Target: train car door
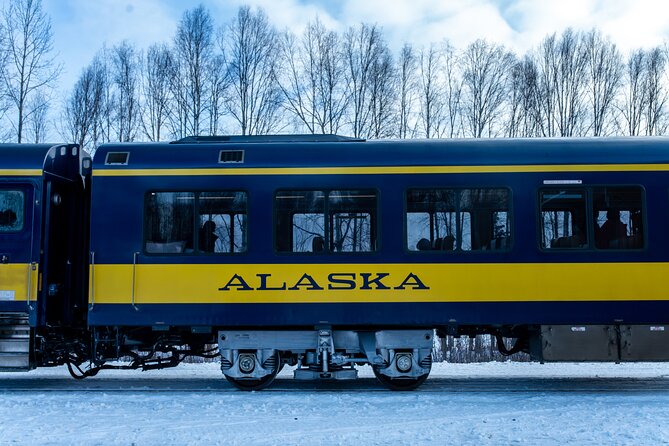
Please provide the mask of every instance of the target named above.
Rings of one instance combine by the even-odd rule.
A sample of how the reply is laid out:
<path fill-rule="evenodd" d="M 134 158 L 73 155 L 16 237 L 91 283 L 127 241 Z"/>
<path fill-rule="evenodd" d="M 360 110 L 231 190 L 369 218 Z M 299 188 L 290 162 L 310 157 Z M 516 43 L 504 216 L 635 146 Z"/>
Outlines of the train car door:
<path fill-rule="evenodd" d="M 33 306 L 31 302 L 37 298 L 37 287 L 38 283 L 35 242 L 34 219 L 34 201 L 35 189 L 32 184 L 19 182 L 0 182 L 0 311 L 29 313 Z"/>
<path fill-rule="evenodd" d="M 85 220 L 85 201 L 83 185 L 80 177 L 73 180 L 47 175 L 45 179 L 44 250 L 44 290 L 46 294 L 41 311 L 44 316 L 39 318 L 51 326 L 69 326 L 80 324 L 84 317 L 86 309 L 82 287 L 82 277 L 85 267 L 82 258 L 84 239 L 87 233 L 83 227 Z"/>

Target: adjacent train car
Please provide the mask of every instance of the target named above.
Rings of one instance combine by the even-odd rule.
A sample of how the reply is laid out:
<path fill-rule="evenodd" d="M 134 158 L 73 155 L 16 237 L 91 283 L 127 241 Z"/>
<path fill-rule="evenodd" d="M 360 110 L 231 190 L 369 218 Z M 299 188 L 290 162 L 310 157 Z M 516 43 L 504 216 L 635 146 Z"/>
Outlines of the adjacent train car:
<path fill-rule="evenodd" d="M 433 336 L 488 334 L 496 336 L 502 353 L 527 352 L 540 361 L 614 361 L 669 360 L 669 295 L 665 281 L 669 271 L 669 143 L 664 138 L 367 141 L 336 136 L 283 135 L 250 137 L 192 137 L 170 143 L 107 144 L 97 148 L 89 188 L 82 170 L 83 191 L 91 191 L 90 226 L 82 228 L 80 244 L 90 252 L 77 283 L 86 283 L 88 305 L 71 330 L 37 331 L 41 349 L 34 364 L 68 363 L 76 376 L 90 376 L 120 357 L 132 357 L 130 368 L 158 368 L 176 365 L 187 355 L 219 356 L 225 377 L 241 389 L 258 389 L 270 384 L 283 364 L 296 365 L 296 379 L 354 379 L 357 364 L 371 364 L 379 380 L 394 390 L 416 388 L 430 373 Z M 61 289 L 58 281 L 39 279 L 39 290 Z"/>
<path fill-rule="evenodd" d="M 87 300 L 88 228 L 91 158 L 76 145 L 62 144 L 16 145 L 0 145 L 0 370 L 29 369 L 36 366 L 62 363 L 70 348 L 64 340 L 64 333 L 71 333 L 80 338 L 86 336 Z M 48 338 L 50 353 L 46 353 L 43 341 Z"/>

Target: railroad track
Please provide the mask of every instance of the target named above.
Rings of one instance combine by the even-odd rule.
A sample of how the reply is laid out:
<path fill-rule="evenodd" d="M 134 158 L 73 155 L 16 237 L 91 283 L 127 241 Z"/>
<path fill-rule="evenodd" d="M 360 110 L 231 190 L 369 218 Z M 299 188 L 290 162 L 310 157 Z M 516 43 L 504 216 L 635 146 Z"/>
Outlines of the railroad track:
<path fill-rule="evenodd" d="M 544 394 L 577 393 L 587 394 L 592 393 L 614 394 L 619 393 L 647 393 L 669 392 L 669 377 L 653 378 L 460 378 L 444 378 L 437 377 L 428 379 L 422 387 L 415 391 L 403 394 L 408 395 L 431 393 L 453 394 L 480 393 L 511 394 L 523 393 Z M 68 378 L 0 378 L 0 393 L 71 392 L 116 393 L 232 393 L 239 395 L 246 394 L 231 386 L 224 378 L 219 379 L 207 378 L 183 379 L 111 378 L 98 377 L 78 382 Z M 263 394 L 285 393 L 290 394 L 333 393 L 388 393 L 397 396 L 397 393 L 389 391 L 373 378 L 362 378 L 356 381 L 346 382 L 302 382 L 289 379 L 277 379 L 270 388 L 263 390 Z"/>

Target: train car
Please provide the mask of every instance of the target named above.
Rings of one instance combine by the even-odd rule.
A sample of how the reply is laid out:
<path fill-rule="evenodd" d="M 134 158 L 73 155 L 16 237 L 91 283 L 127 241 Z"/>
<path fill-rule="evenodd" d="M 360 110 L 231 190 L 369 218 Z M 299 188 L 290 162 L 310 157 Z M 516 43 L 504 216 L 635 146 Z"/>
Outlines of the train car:
<path fill-rule="evenodd" d="M 298 365 L 294 376 L 300 379 L 354 379 L 356 363 L 371 363 L 380 380 L 392 388 L 413 388 L 428 376 L 434 329 L 442 336 L 485 333 L 518 340 L 512 348 L 499 343 L 505 352 L 525 351 L 542 360 L 587 360 L 616 361 L 669 358 L 665 325 L 669 320 L 669 296 L 667 292 L 669 148 L 665 139 L 610 139 L 365 141 L 333 136 L 286 136 L 278 137 L 199 137 L 163 144 L 113 144 L 101 146 L 95 155 L 92 187 L 90 297 L 89 326 L 96 331 L 97 356 L 114 358 L 121 342 L 150 350 L 187 343 L 194 352 L 203 352 L 209 344 L 218 343 L 224 375 L 238 387 L 256 389 L 269 384 L 283 363 Z"/>
<path fill-rule="evenodd" d="M 86 324 L 87 313 L 88 217 L 90 190 L 91 158 L 76 145 L 66 144 L 0 145 L 0 370 L 28 370 L 36 366 L 61 363 L 70 348 L 66 337 L 81 339 L 88 330 Z M 45 352 L 45 339 L 49 340 L 50 353 Z"/>
<path fill-rule="evenodd" d="M 89 251 L 77 284 L 86 284 L 87 307 L 71 324 L 47 325 L 50 331 L 38 330 L 34 365 L 68 364 L 74 377 L 90 376 L 105 368 L 158 368 L 175 366 L 186 356 L 220 357 L 223 375 L 240 389 L 259 389 L 269 385 L 284 364 L 295 366 L 295 379 L 355 379 L 358 364 L 370 364 L 379 380 L 391 389 L 413 389 L 429 376 L 434 336 L 494 335 L 503 354 L 526 352 L 539 361 L 669 361 L 669 294 L 665 283 L 669 268 L 669 143 L 664 138 L 634 138 L 369 141 L 336 136 L 285 135 L 246 137 L 192 137 L 169 143 L 104 144 L 96 150 L 91 177 L 90 225 L 81 229 L 80 245 Z M 61 282 L 39 278 L 38 288 L 45 296 Z M 107 364 L 122 358 L 132 359 L 128 366 Z M 48 251 L 63 249 L 58 245 L 42 242 Z M 38 224 L 42 232 L 52 231 L 48 223 Z M 75 309 L 62 305 L 61 312 L 69 314 Z"/>

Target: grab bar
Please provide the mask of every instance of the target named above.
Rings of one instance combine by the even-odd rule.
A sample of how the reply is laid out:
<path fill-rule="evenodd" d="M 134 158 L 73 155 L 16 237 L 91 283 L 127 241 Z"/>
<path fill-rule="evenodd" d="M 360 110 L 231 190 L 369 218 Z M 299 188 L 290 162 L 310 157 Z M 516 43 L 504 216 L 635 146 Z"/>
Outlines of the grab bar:
<path fill-rule="evenodd" d="M 91 304 L 88 311 L 92 311 L 94 307 L 95 303 L 95 252 L 91 251 L 90 256 L 91 254 L 91 291 L 90 289 L 91 297 Z"/>
<path fill-rule="evenodd" d="M 28 264 L 27 285 L 27 305 L 28 309 L 32 311 L 35 308 L 31 305 L 32 289 L 33 277 L 33 273 L 37 268 L 37 262 L 32 262 Z"/>
<path fill-rule="evenodd" d="M 136 271 L 139 252 L 134 252 L 133 255 L 133 260 L 132 281 L 132 300 L 131 304 L 133 308 L 135 311 L 139 311 L 139 308 L 135 305 L 135 301 L 136 279 Z"/>

